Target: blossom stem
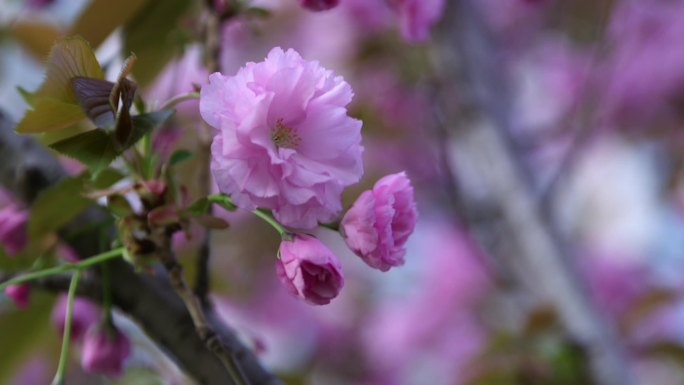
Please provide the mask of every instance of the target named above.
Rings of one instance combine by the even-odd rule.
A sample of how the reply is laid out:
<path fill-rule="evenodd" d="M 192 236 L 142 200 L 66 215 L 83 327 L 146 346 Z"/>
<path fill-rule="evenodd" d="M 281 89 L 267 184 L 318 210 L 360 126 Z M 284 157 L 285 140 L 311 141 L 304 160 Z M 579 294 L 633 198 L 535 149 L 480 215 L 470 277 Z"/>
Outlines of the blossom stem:
<path fill-rule="evenodd" d="M 80 269 L 76 269 L 73 274 L 71 280 L 68 292 L 68 300 L 67 311 L 65 317 L 65 325 L 63 334 L 63 338 L 58 368 L 53 381 L 51 385 L 63 385 L 65 372 L 69 349 L 71 334 L 71 327 L 73 311 L 73 306 L 76 290 L 80 276 Z"/>
<path fill-rule="evenodd" d="M 252 211 L 252 213 L 266 222 L 272 226 L 282 236 L 289 233 L 289 232 L 286 228 L 273 218 L 271 214 L 262 209 L 257 209 Z M 211 203 L 215 203 L 220 205 L 230 211 L 234 211 L 237 207 L 229 196 L 225 194 L 214 194 L 207 197 L 207 201 Z"/>
<path fill-rule="evenodd" d="M 5 289 L 7 286 L 14 285 L 54 275 L 65 273 L 71 271 L 78 271 L 104 262 L 114 258 L 119 257 L 123 254 L 124 248 L 117 248 L 104 253 L 99 254 L 92 257 L 76 263 L 69 263 L 50 268 L 29 273 L 17 276 L 0 284 L 0 291 Z"/>
<path fill-rule="evenodd" d="M 334 222 L 330 223 L 319 223 L 319 226 L 325 228 L 338 232 L 340 228 L 340 223 L 338 222 Z"/>
<path fill-rule="evenodd" d="M 276 229 L 281 236 L 283 236 L 289 233 L 285 227 L 275 220 L 272 216 L 265 212 L 261 209 L 257 209 L 252 211 L 252 213 L 266 222 Z"/>
<path fill-rule="evenodd" d="M 195 99 L 199 99 L 200 95 L 197 91 L 184 94 L 178 95 L 170 99 L 163 104 L 159 109 L 160 110 L 168 109 L 173 107 L 178 104 L 185 101 Z"/>

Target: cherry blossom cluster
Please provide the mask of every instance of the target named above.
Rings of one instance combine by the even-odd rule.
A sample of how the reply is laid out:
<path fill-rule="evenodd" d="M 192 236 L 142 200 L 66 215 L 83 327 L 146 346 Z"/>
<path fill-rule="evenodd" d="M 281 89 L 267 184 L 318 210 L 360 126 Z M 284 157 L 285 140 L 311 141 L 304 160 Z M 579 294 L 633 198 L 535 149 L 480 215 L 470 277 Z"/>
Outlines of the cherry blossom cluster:
<path fill-rule="evenodd" d="M 274 48 L 262 63 L 249 63 L 230 77 L 215 72 L 201 91 L 200 111 L 204 120 L 216 129 L 211 148 L 212 157 L 211 170 L 221 192 L 229 195 L 238 207 L 251 210 L 259 208 L 269 210 L 280 224 L 289 227 L 284 233 L 277 264 L 278 276 L 288 289 L 298 296 L 314 304 L 326 304 L 338 294 L 344 283 L 340 262 L 330 249 L 307 232 L 321 224 L 334 223 L 342 209 L 341 194 L 347 186 L 357 183 L 363 175 L 361 133 L 362 122 L 347 115 L 347 105 L 351 102 L 353 94 L 351 87 L 343 78 L 324 68 L 317 62 L 304 60 L 296 51 Z M 404 263 L 405 244 L 416 223 L 417 213 L 412 185 L 404 172 L 381 178 L 371 190 L 364 192 L 341 220 L 340 229 L 348 246 L 370 266 L 385 271 Z"/>

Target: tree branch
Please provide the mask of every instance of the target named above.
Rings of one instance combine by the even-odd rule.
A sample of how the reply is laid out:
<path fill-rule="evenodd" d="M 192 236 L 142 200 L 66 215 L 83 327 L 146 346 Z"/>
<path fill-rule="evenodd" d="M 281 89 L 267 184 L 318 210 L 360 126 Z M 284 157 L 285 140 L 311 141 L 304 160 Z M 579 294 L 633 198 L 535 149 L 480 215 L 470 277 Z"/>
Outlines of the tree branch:
<path fill-rule="evenodd" d="M 499 257 L 516 258 L 521 282 L 527 282 L 530 293 L 554 304 L 565 327 L 587 351 L 595 379 L 600 385 L 614 385 L 633 384 L 634 379 L 615 331 L 590 301 L 570 259 L 569 247 L 563 241 L 550 218 L 544 216 L 535 198 L 532 174 L 517 152 L 511 137 L 511 97 L 496 46 L 472 0 L 451 1 L 444 24 L 446 28 L 440 52 L 443 70 L 453 72 L 460 68 L 466 89 L 458 94 L 472 96 L 471 100 L 461 99 L 462 109 L 470 113 L 470 125 L 455 133 L 457 149 L 468 156 L 470 163 L 487 188 L 490 200 L 500 211 L 505 226 L 506 236 L 515 248 Z"/>
<path fill-rule="evenodd" d="M 130 265 L 121 259 L 109 262 L 113 304 L 136 321 L 143 331 L 154 341 L 190 376 L 200 384 L 213 385 L 233 384 L 220 360 L 206 347 L 204 342 L 197 334 L 191 317 L 184 304 L 172 290 L 166 277 L 162 274 L 157 274 L 153 277 L 135 273 Z M 0 164 L 0 183 L 29 205 L 41 190 L 67 176 L 53 156 L 32 138 L 15 134 L 11 123 L 0 114 L 0 152 L 3 160 Z M 280 381 L 261 367 L 253 353 L 241 344 L 233 332 L 219 321 L 213 314 L 209 313 L 207 319 L 212 329 L 220 332 L 220 339 L 235 358 L 239 366 L 252 385 L 280 385 Z M 89 256 L 99 253 L 99 238 L 88 232 L 83 232 L 68 241 L 80 256 Z M 101 301 L 100 291 L 94 290 L 84 294 L 96 301 Z M 102 217 L 103 213 L 97 209 L 85 212 L 85 217 Z M 78 219 L 71 225 L 82 226 L 86 223 Z M 52 287 L 57 288 L 60 281 L 55 277 Z"/>

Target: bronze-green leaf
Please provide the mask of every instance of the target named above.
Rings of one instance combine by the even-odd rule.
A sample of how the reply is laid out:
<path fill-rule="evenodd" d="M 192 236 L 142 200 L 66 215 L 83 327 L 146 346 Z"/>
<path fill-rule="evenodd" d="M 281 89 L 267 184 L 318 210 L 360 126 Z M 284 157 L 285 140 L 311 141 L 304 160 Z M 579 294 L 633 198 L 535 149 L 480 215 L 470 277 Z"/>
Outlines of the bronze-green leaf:
<path fill-rule="evenodd" d="M 34 95 L 35 98 L 46 97 L 54 98 L 67 103 L 77 104 L 78 101 L 73 91 L 71 82 L 74 77 L 82 77 L 100 79 L 104 79 L 104 74 L 89 43 L 79 36 L 63 37 L 56 41 L 48 57 L 46 79 L 42 85 Z"/>
<path fill-rule="evenodd" d="M 32 109 L 28 110 L 17 126 L 16 131 L 23 134 L 47 132 L 66 128 L 82 120 L 86 116 L 79 105 L 67 103 L 53 98 L 36 98 Z"/>
<path fill-rule="evenodd" d="M 131 132 L 127 139 L 123 142 L 118 141 L 116 133 L 99 129 L 92 130 L 58 142 L 51 145 L 50 147 L 63 154 L 78 160 L 87 166 L 93 174 L 97 174 L 110 164 L 114 159 L 136 143 L 147 133 L 159 126 L 173 114 L 173 110 L 163 110 L 147 114 L 143 114 L 132 117 L 131 122 Z"/>
<path fill-rule="evenodd" d="M 87 166 L 94 174 L 98 174 L 102 170 L 108 166 L 120 153 L 116 150 L 116 144 L 112 136 L 106 131 L 99 129 L 95 129 L 69 138 L 52 144 L 50 147 L 62 154 L 80 161 Z"/>

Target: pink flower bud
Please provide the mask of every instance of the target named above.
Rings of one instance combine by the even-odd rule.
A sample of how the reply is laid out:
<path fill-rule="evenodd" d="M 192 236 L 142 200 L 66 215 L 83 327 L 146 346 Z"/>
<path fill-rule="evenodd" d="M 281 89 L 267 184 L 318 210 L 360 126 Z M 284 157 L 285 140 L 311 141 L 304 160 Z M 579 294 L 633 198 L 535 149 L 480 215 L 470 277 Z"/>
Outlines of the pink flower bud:
<path fill-rule="evenodd" d="M 87 330 L 94 324 L 100 320 L 100 311 L 99 307 L 90 301 L 82 298 L 75 298 L 74 301 L 72 315 L 71 332 L 70 336 L 72 340 L 78 340 L 82 338 Z M 61 336 L 64 333 L 65 325 L 65 318 L 67 310 L 68 298 L 66 295 L 61 295 L 58 299 L 53 309 L 52 316 L 52 323 L 58 331 Z"/>
<path fill-rule="evenodd" d="M 278 276 L 287 289 L 297 296 L 311 303 L 321 305 L 327 304 L 337 296 L 344 284 L 344 280 L 339 260 L 323 243 L 313 236 L 302 234 L 296 234 L 291 241 L 283 240 L 280 245 L 279 256 L 276 266 Z"/>
<path fill-rule="evenodd" d="M 417 211 L 412 185 L 404 172 L 382 177 L 371 190 L 363 192 L 345 215 L 341 223 L 341 232 L 348 246 L 370 266 L 385 272 L 395 266 L 404 265 L 405 243 L 414 229 L 417 218 Z"/>
<path fill-rule="evenodd" d="M 131 344 L 127 337 L 116 328 L 109 330 L 103 327 L 98 327 L 90 330 L 85 336 L 81 358 L 81 364 L 84 370 L 89 373 L 98 373 L 108 375 L 112 377 L 117 377 L 122 374 L 124 362 L 131 352 Z"/>
<path fill-rule="evenodd" d="M 18 308 L 23 309 L 27 307 L 29 302 L 30 289 L 30 285 L 27 283 L 21 283 L 23 284 L 12 285 L 8 286 L 5 290 L 5 294 L 10 298 Z"/>
<path fill-rule="evenodd" d="M 334 8 L 339 4 L 339 0 L 299 0 L 299 3 L 304 7 L 310 10 L 315 11 L 322 11 Z"/>
<path fill-rule="evenodd" d="M 26 234 L 26 226 L 28 219 L 28 214 L 26 210 L 23 210 L 14 204 L 10 204 L 0 210 L 0 245 L 9 256 L 17 253 L 25 247 L 27 241 Z"/>

